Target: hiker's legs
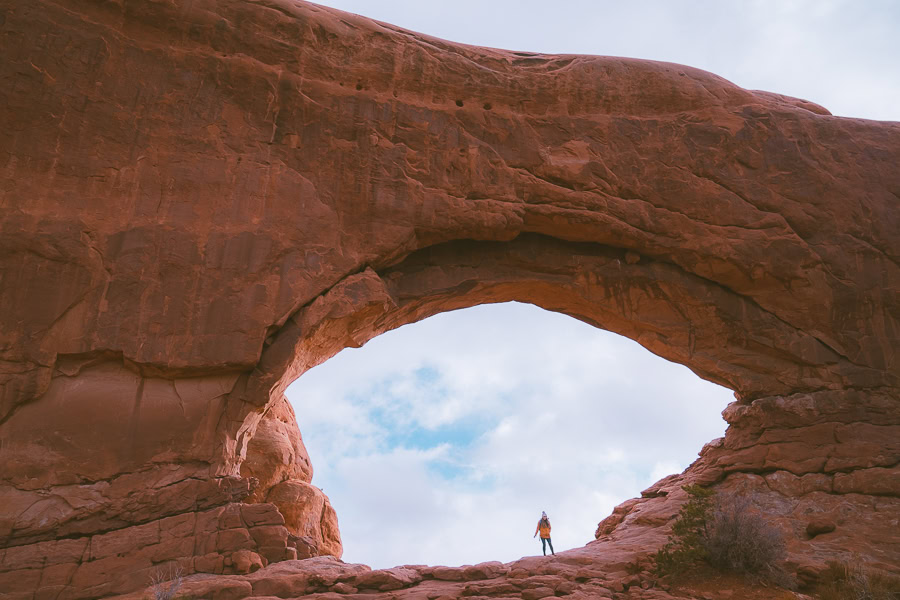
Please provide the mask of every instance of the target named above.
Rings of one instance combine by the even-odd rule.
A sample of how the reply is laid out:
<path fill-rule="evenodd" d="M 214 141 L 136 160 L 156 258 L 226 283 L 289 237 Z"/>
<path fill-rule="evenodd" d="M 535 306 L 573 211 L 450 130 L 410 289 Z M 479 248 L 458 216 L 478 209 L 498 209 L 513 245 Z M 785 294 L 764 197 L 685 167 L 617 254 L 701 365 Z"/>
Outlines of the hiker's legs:
<path fill-rule="evenodd" d="M 542 543 L 542 548 L 543 554 L 545 557 L 546 553 L 546 544 L 548 540 L 547 539 L 542 537 L 541 539 Z M 551 547 L 551 552 L 552 550 L 552 545 Z"/>
<path fill-rule="evenodd" d="M 554 549 L 553 548 L 552 543 L 550 538 L 545 539 L 550 547 L 552 556 L 553 555 L 555 555 Z"/>

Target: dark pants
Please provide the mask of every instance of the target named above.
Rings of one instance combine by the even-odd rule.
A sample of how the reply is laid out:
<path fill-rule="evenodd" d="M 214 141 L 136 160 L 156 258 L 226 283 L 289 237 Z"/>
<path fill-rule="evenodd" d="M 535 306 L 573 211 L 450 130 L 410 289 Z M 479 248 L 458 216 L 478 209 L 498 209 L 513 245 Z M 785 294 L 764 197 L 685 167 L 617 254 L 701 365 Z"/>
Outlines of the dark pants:
<path fill-rule="evenodd" d="M 551 540 L 550 538 L 542 538 L 541 537 L 543 554 L 546 555 L 546 548 L 548 544 L 550 546 L 551 554 L 555 555 Z"/>

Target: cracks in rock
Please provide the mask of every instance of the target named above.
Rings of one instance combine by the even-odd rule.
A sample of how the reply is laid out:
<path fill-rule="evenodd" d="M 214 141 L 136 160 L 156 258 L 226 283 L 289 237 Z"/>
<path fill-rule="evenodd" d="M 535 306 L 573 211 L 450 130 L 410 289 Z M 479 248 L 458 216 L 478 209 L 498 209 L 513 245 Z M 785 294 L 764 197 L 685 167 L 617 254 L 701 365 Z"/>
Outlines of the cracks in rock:
<path fill-rule="evenodd" d="M 6 413 L 0 417 L 0 429 L 8 422 L 21 410 L 26 406 L 30 405 L 40 398 L 46 390 L 46 385 L 45 388 L 41 390 L 36 394 L 31 397 L 17 403 L 10 407 Z M 42 365 L 38 365 L 38 368 L 45 368 L 49 370 L 53 368 Z M 0 440 L 0 448 L 2 448 L 2 440 Z"/>
<path fill-rule="evenodd" d="M 792 325 L 773 312 L 761 305 L 755 298 L 741 293 L 728 286 L 698 274 L 685 270 L 682 266 L 670 261 L 658 261 L 681 271 L 684 275 L 704 281 L 709 285 L 722 290 L 732 295 L 770 317 L 777 323 L 783 326 L 794 335 L 802 336 L 806 335 L 815 340 L 838 357 L 843 358 L 847 363 L 860 368 L 872 368 L 856 364 L 845 355 L 814 335 Z M 794 359 L 801 364 L 812 367 L 823 367 L 826 365 L 807 362 L 803 360 L 798 356 L 791 354 Z M 807 391 L 800 388 L 794 388 L 793 393 Z M 753 396 L 741 400 L 754 400 Z"/>
<path fill-rule="evenodd" d="M 149 474 L 161 468 L 175 466 L 180 467 L 191 468 L 199 470 L 207 468 L 210 464 L 206 461 L 194 460 L 188 460 L 175 463 L 156 463 L 130 471 L 122 471 L 111 476 L 103 478 L 92 478 L 80 477 L 78 483 L 73 485 L 86 486 L 101 484 L 112 484 L 121 477 Z M 51 486 L 50 491 L 57 487 L 68 487 L 65 485 Z M 226 477 L 218 477 L 207 480 L 224 479 Z M 197 479 L 189 476 L 184 479 Z"/>
<path fill-rule="evenodd" d="M 172 367 L 162 363 L 137 361 L 129 357 L 121 350 L 102 347 L 98 347 L 85 352 L 75 353 L 64 353 L 58 354 L 52 366 L 55 370 L 54 377 L 77 377 L 83 369 L 92 367 L 103 362 L 115 362 L 143 378 L 170 380 L 188 379 L 229 375 L 243 372 L 247 365 L 236 363 L 225 363 L 213 366 Z M 78 367 L 68 372 L 59 369 L 60 362 L 67 360 L 84 361 Z"/>
<path fill-rule="evenodd" d="M 777 314 L 763 306 L 753 297 L 739 292 L 728 286 L 698 274 L 686 270 L 679 265 L 666 261 L 660 261 L 670 265 L 680 270 L 688 276 L 695 277 L 731 294 L 769 316 L 778 323 L 782 325 L 793 334 L 801 337 L 805 335 L 810 337 L 836 356 L 853 366 L 864 369 L 872 369 L 872 367 L 856 363 L 847 356 L 812 333 L 807 332 L 789 323 Z M 813 367 L 818 367 L 822 365 L 802 360 L 799 356 L 793 355 L 801 364 Z M 804 390 L 796 389 L 796 393 Z"/>
<path fill-rule="evenodd" d="M 125 502 L 120 514 L 113 517 L 109 526 L 97 529 L 90 532 L 76 532 L 65 534 L 54 533 L 56 527 L 45 536 L 39 533 L 23 540 L 21 535 L 17 540 L 17 533 L 27 531 L 13 529 L 6 539 L 4 548 L 13 548 L 64 540 L 88 539 L 116 531 L 144 525 L 184 514 L 210 511 L 234 502 L 239 502 L 247 495 L 241 490 L 227 490 L 222 492 L 220 501 L 209 503 L 200 502 L 200 497 L 194 498 L 191 508 L 165 511 L 147 518 L 134 520 L 126 517 L 134 511 L 133 497 L 140 499 L 142 493 L 148 492 L 148 503 L 153 495 L 160 491 L 192 482 L 210 485 L 217 488 L 219 482 L 242 479 L 234 477 L 218 477 L 207 479 L 192 476 L 188 476 L 173 482 L 150 488 L 143 488 L 125 498 Z M 49 498 L 56 497 L 66 501 L 58 492 L 49 491 L 39 494 L 43 497 L 37 500 L 35 504 Z M 132 474 L 127 473 L 105 480 L 98 480 L 92 483 L 113 482 L 117 477 Z M 77 517 L 64 523 L 78 523 L 84 519 Z M 82 517 L 90 520 L 94 513 L 90 513 Z"/>
<path fill-rule="evenodd" d="M 86 552 L 90 553 L 90 549 L 95 536 L 100 536 L 114 532 L 141 526 L 161 520 L 178 516 L 182 514 L 187 514 L 209 510 L 213 510 L 228 503 L 227 502 L 221 505 L 212 506 L 207 509 L 195 510 L 189 510 L 181 512 L 167 513 L 147 520 L 127 521 L 124 519 L 118 521 L 123 525 L 118 527 L 114 526 L 100 529 L 87 533 L 54 534 L 46 539 L 38 539 L 34 541 L 27 541 L 17 544 L 15 539 L 10 539 L 11 543 L 5 546 L 6 549 L 20 548 L 38 544 L 42 544 L 53 543 L 65 540 L 87 540 L 86 548 Z"/>
<path fill-rule="evenodd" d="M 832 477 L 838 474 L 849 474 L 854 472 L 877 468 L 892 469 L 900 466 L 900 458 L 892 463 L 887 463 L 883 465 L 863 466 L 852 466 L 841 468 L 826 469 L 824 465 L 819 469 L 815 470 L 805 470 L 801 472 L 795 472 L 781 466 L 763 467 L 754 468 L 752 467 L 736 467 L 729 469 L 727 465 L 717 467 L 725 470 L 726 474 L 739 473 L 747 473 L 763 475 L 779 472 L 785 472 L 797 477 L 802 477 L 806 475 L 823 475 Z M 759 443 L 737 449 L 738 452 L 747 448 L 762 447 L 774 447 L 799 443 L 790 441 L 780 441 L 776 442 L 767 442 Z M 830 454 L 824 458 L 826 462 L 832 458 Z M 839 446 L 841 442 L 836 442 L 833 446 Z"/>
<path fill-rule="evenodd" d="M 783 215 L 761 209 L 743 195 L 717 179 L 682 166 L 669 164 L 661 161 L 664 166 L 682 171 L 692 176 L 709 182 L 719 187 L 740 200 L 755 211 L 777 219 L 792 236 L 801 242 L 811 255 L 815 257 L 816 264 L 821 267 L 835 280 L 846 284 L 850 282 L 834 273 L 830 265 L 813 248 L 819 244 L 814 244 L 802 237 Z M 729 225 L 721 227 L 734 227 L 749 230 L 761 230 L 766 228 L 757 228 L 734 225 Z M 879 249 L 873 247 L 876 251 Z"/>
<path fill-rule="evenodd" d="M 96 256 L 97 263 L 106 274 L 109 281 L 113 278 L 112 269 L 106 265 L 103 253 L 98 248 L 94 233 L 86 230 L 82 232 L 82 237 L 87 238 L 87 242 L 85 242 L 85 247 Z"/>
<path fill-rule="evenodd" d="M 134 399 L 131 420 L 129 427 L 130 433 L 129 437 L 130 443 L 130 452 L 133 456 L 136 452 L 136 446 L 140 430 L 140 423 L 141 417 L 140 413 L 141 405 L 145 383 L 145 378 L 139 377 Z"/>
<path fill-rule="evenodd" d="M 520 173 L 525 173 L 538 180 L 560 189 L 565 190 L 565 193 L 574 192 L 579 193 L 583 193 L 582 190 L 578 190 L 575 185 L 562 178 L 549 176 L 540 176 L 531 169 L 527 167 L 517 167 L 507 165 L 507 168 Z M 584 210 L 584 207 L 571 206 L 569 207 Z M 553 203 L 554 206 L 563 206 L 557 203 Z"/>
<path fill-rule="evenodd" d="M 878 394 L 887 397 L 900 403 L 900 389 L 891 385 L 869 386 L 842 385 L 839 389 L 828 387 L 821 387 L 795 391 L 788 394 L 780 394 L 756 397 L 746 403 L 764 401 L 768 400 L 775 401 L 781 398 L 787 399 L 791 399 L 797 396 L 811 395 L 820 393 L 824 394 L 848 391 L 854 391 L 874 395 Z"/>
<path fill-rule="evenodd" d="M 289 323 L 293 321 L 298 327 L 299 325 L 295 318 L 319 299 L 327 295 L 334 289 L 350 278 L 363 273 L 370 268 L 368 262 L 354 267 L 353 269 L 346 271 L 343 275 L 339 275 L 335 282 L 322 290 L 303 304 L 291 310 L 286 317 L 278 319 L 276 322 L 281 322 L 282 325 L 269 332 L 265 339 L 270 341 L 267 347 L 265 344 L 260 353 L 259 357 L 253 370 L 257 370 L 259 364 L 265 356 L 268 349 L 275 345 Z"/>
<path fill-rule="evenodd" d="M 784 227 L 799 239 L 802 239 L 791 226 L 782 214 L 761 209 L 752 202 L 746 197 L 720 181 L 710 176 L 701 174 L 689 168 L 683 166 L 670 164 L 663 161 L 660 161 L 664 166 L 681 171 L 701 180 L 707 181 L 724 190 L 734 197 L 740 200 L 754 211 L 773 218 L 780 222 Z"/>
<path fill-rule="evenodd" d="M 181 395 L 178 390 L 177 383 L 172 379 L 170 382 L 173 391 L 175 395 L 178 400 L 182 414 L 185 419 L 187 418 L 185 403 Z"/>
<path fill-rule="evenodd" d="M 869 241 L 861 238 L 848 231 L 845 231 L 840 234 L 854 240 L 878 254 L 882 255 L 885 259 L 896 267 L 900 268 L 900 259 L 896 258 L 887 252 L 887 251 L 876 246 Z M 808 245 L 819 247 L 826 245 L 824 243 L 816 244 L 810 244 Z M 852 280 L 839 279 L 844 282 L 853 283 Z M 832 274 L 835 278 L 839 278 L 837 276 Z"/>
<path fill-rule="evenodd" d="M 860 492 L 855 490 L 845 491 L 834 491 L 834 475 L 846 475 L 875 468 L 894 469 L 900 466 L 900 460 L 892 464 L 882 466 L 849 468 L 845 469 L 828 471 L 823 470 L 803 472 L 799 474 L 783 468 L 747 469 L 726 471 L 722 481 L 735 474 L 750 474 L 760 476 L 768 489 L 772 492 L 790 498 L 800 498 L 815 493 L 821 493 L 833 496 L 860 495 L 875 497 L 889 497 L 900 498 L 900 494 L 891 492 L 881 493 Z M 821 475 L 829 478 L 829 490 L 813 489 L 797 494 L 790 494 L 779 491 L 777 484 L 774 488 L 772 483 L 767 476 L 779 473 L 785 473 L 800 480 L 807 475 Z"/>
<path fill-rule="evenodd" d="M 267 108 L 266 113 L 263 118 L 267 120 L 271 113 L 272 129 L 269 141 L 270 145 L 274 143 L 278 128 L 278 118 L 281 107 L 280 91 L 283 73 L 283 69 L 279 69 L 277 78 L 273 86 L 272 97 Z M 267 195 L 267 192 L 270 176 L 267 173 L 266 186 L 262 192 L 263 197 Z M 270 147 L 269 152 L 272 152 Z M 266 158 L 270 159 L 270 156 Z"/>
<path fill-rule="evenodd" d="M 886 250 L 877 246 L 870 241 L 862 239 L 847 230 L 839 232 L 839 235 L 844 235 L 853 239 L 885 258 L 894 265 L 900 267 L 900 263 L 894 255 Z M 798 205 L 803 205 L 807 203 L 802 200 L 797 199 L 789 195 L 785 192 L 781 192 L 771 188 L 772 192 L 782 199 L 792 202 Z M 820 247 L 826 245 L 825 243 L 813 243 L 798 235 L 799 238 L 803 240 L 806 245 L 810 247 Z M 828 263 L 822 260 L 818 252 L 814 252 L 816 256 L 828 268 Z M 832 273 L 829 267 L 829 274 L 839 280 L 842 280 Z"/>

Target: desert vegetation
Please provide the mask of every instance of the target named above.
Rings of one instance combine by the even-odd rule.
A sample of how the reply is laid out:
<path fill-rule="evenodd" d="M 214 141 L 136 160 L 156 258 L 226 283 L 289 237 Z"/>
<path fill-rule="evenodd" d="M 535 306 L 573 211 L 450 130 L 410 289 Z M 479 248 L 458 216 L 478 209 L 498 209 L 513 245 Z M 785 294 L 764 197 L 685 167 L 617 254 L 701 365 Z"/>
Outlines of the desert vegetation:
<path fill-rule="evenodd" d="M 153 600 L 174 600 L 183 582 L 183 569 L 179 566 L 171 566 L 167 569 L 157 569 L 151 576 L 150 580 Z"/>
<path fill-rule="evenodd" d="M 694 485 L 682 486 L 690 498 L 680 509 L 667 544 L 655 555 L 655 571 L 660 576 L 680 576 L 699 563 L 706 563 L 717 570 L 745 575 L 753 579 L 789 587 L 793 583 L 781 565 L 785 552 L 784 540 L 780 530 L 753 508 L 753 497 L 733 493 L 717 495 L 713 490 Z"/>
<path fill-rule="evenodd" d="M 828 568 L 823 575 L 817 590 L 817 594 L 820 600 L 900 600 L 900 577 L 883 572 L 866 565 L 859 557 L 846 561 L 833 561 L 828 563 Z"/>

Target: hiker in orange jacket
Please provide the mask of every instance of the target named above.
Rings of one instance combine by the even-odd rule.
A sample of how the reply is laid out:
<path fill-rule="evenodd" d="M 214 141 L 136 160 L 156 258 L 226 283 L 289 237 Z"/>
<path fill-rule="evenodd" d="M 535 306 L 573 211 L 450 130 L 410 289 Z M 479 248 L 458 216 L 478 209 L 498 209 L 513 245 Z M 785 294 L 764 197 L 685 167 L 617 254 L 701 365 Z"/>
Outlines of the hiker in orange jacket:
<path fill-rule="evenodd" d="M 551 554 L 555 555 L 551 540 L 550 531 L 551 533 L 551 526 L 548 518 L 546 512 L 542 512 L 542 516 L 537 525 L 535 533 L 535 538 L 540 533 L 542 544 L 543 555 L 546 556 L 546 548 L 548 544 L 550 546 Z"/>

